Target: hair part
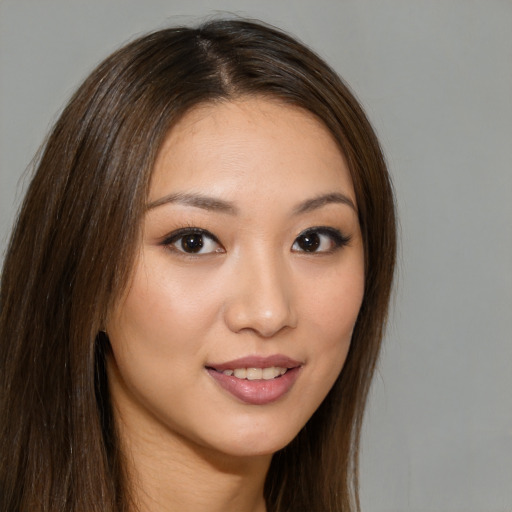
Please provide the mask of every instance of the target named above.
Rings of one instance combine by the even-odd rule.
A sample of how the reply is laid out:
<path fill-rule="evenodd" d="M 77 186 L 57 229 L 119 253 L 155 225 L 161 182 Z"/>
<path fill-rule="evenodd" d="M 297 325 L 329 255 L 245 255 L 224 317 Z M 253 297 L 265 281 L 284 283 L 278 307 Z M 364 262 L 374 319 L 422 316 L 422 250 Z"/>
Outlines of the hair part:
<path fill-rule="evenodd" d="M 379 143 L 362 109 L 345 84 L 317 55 L 284 33 L 268 26 L 240 20 L 217 20 L 195 28 L 172 28 L 152 33 L 124 46 L 99 65 L 74 95 L 57 122 L 47 142 L 20 211 L 5 259 L 0 289 L 0 457 L 5 461 L 0 468 L 0 511 L 127 511 L 131 505 L 109 398 L 104 358 L 109 343 L 101 331 L 108 313 L 125 290 L 133 267 L 153 166 L 159 150 L 170 129 L 188 111 L 199 104 L 256 95 L 275 99 L 311 111 L 328 127 L 347 160 L 355 191 L 365 254 L 365 293 L 346 363 L 331 392 L 293 442 L 274 455 L 264 489 L 269 512 L 316 510 L 335 512 L 358 510 L 358 448 L 365 404 L 379 352 L 387 314 L 395 261 L 395 220 L 392 188 Z"/>

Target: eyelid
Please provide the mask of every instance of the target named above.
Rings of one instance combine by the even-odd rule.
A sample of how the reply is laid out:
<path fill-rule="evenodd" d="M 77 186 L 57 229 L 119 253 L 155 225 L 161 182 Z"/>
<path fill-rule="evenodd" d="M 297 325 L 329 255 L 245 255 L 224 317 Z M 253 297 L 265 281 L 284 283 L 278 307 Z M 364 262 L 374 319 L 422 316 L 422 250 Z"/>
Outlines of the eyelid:
<path fill-rule="evenodd" d="M 177 229 L 166 236 L 159 244 L 177 253 L 191 257 L 197 257 L 219 252 L 225 252 L 224 248 L 216 236 L 205 229 L 191 226 Z M 309 253 L 303 250 L 293 249 L 299 238 L 311 234 L 317 234 L 329 237 L 335 246 L 328 250 L 312 251 L 308 254 L 326 254 L 334 252 L 349 244 L 352 236 L 343 234 L 339 229 L 329 226 L 313 226 L 304 230 L 297 235 L 292 245 L 292 251 L 300 253 Z M 175 247 L 176 242 L 185 236 L 192 234 L 197 234 L 208 238 L 218 245 L 221 251 L 211 251 L 204 253 L 190 253 L 181 250 Z"/>
<path fill-rule="evenodd" d="M 174 246 L 177 241 L 187 235 L 194 234 L 201 235 L 210 239 L 216 243 L 222 250 L 224 253 L 224 248 L 216 236 L 207 230 L 195 227 L 186 227 L 175 230 L 166 236 L 161 242 L 160 245 L 167 247 L 168 249 L 189 257 L 195 257 L 207 255 L 218 251 L 214 251 L 200 254 L 201 253 L 189 253 L 180 250 Z"/>
<path fill-rule="evenodd" d="M 340 230 L 336 228 L 328 226 L 315 226 L 306 229 L 301 232 L 295 239 L 292 248 L 296 244 L 298 239 L 303 236 L 310 234 L 318 234 L 328 236 L 330 237 L 334 244 L 333 248 L 327 251 L 313 251 L 308 254 L 327 254 L 335 251 L 349 244 L 352 238 L 351 235 L 346 235 Z M 307 251 L 301 251 L 297 250 L 297 252 L 303 252 L 307 254 Z"/>
<path fill-rule="evenodd" d="M 162 244 L 167 244 L 175 242 L 178 239 L 188 234 L 199 234 L 208 236 L 213 239 L 217 240 L 215 236 L 211 233 L 203 228 L 199 228 L 191 226 L 192 227 L 185 227 L 177 229 L 166 235 L 162 241 Z"/>

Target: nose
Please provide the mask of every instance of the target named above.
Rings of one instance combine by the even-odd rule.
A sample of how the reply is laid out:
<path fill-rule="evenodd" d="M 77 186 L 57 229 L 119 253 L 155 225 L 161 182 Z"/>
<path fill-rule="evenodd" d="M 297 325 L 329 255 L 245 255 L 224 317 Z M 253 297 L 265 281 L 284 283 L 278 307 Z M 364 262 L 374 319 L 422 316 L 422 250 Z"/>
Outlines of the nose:
<path fill-rule="evenodd" d="M 237 266 L 233 276 L 229 297 L 225 304 L 224 315 L 227 326 L 233 332 L 251 331 L 264 338 L 269 338 L 286 328 L 295 328 L 297 324 L 297 315 L 294 300 L 293 283 L 289 271 L 281 261 L 275 256 L 259 254 L 241 260 Z"/>

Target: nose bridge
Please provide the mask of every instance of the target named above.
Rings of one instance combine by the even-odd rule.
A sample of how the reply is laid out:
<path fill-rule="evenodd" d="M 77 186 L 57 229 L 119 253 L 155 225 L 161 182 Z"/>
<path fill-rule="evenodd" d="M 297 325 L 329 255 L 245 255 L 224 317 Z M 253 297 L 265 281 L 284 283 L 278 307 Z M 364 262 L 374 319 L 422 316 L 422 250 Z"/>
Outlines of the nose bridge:
<path fill-rule="evenodd" d="M 241 254 L 237 263 L 232 286 L 232 292 L 225 311 L 226 321 L 230 329 L 236 332 L 244 330 L 251 330 L 264 337 L 270 337 L 285 327 L 296 327 L 296 318 L 293 301 L 293 289 L 290 272 L 282 255 L 276 250 L 262 244 L 247 254 Z"/>

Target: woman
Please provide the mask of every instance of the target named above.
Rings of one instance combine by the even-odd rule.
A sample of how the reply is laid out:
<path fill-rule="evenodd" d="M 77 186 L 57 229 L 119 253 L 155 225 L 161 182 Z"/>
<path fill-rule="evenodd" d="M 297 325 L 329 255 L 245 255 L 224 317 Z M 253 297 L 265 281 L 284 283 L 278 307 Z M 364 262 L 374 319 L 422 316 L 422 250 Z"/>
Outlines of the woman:
<path fill-rule="evenodd" d="M 219 20 L 198 27 L 169 29 L 145 36 L 114 53 L 93 72 L 69 102 L 48 139 L 13 232 L 2 273 L 0 326 L 2 391 L 1 456 L 1 511 L 161 511 L 165 510 L 308 511 L 357 511 L 358 446 L 365 402 L 383 334 L 395 260 L 395 222 L 391 185 L 377 140 L 360 106 L 337 75 L 311 51 L 278 30 L 252 22 Z"/>

